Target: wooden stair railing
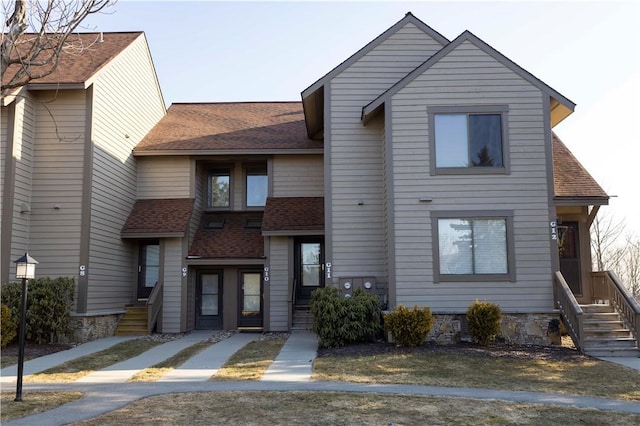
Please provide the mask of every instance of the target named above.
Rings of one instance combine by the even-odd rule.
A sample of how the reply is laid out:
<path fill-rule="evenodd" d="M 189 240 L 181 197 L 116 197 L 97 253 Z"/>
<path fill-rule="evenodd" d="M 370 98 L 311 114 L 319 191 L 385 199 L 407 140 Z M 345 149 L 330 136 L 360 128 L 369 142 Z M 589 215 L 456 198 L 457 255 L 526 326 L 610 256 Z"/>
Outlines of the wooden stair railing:
<path fill-rule="evenodd" d="M 158 322 L 159 315 L 162 309 L 163 295 L 163 282 L 159 281 L 154 287 L 147 301 L 147 314 L 148 312 L 147 321 L 147 333 L 152 334 L 154 327 Z"/>

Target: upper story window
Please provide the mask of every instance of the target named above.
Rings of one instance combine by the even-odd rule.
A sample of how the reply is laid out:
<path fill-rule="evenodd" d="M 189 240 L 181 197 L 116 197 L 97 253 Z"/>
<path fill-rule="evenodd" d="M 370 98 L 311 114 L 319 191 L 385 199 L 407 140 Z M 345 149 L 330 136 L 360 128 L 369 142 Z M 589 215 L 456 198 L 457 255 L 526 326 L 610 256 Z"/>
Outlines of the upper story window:
<path fill-rule="evenodd" d="M 260 168 L 248 168 L 246 172 L 246 207 L 264 207 L 266 204 L 266 200 L 268 193 L 268 177 L 266 168 L 258 167 Z"/>
<path fill-rule="evenodd" d="M 212 208 L 229 208 L 231 204 L 231 175 L 229 169 L 214 169 L 209 172 L 208 181 L 208 206 Z"/>
<path fill-rule="evenodd" d="M 492 173 L 507 173 L 507 161 L 508 157 L 506 135 L 507 106 L 476 106 L 474 107 L 432 107 L 428 109 L 430 120 L 430 134 L 432 158 L 432 174 L 463 174 Z"/>

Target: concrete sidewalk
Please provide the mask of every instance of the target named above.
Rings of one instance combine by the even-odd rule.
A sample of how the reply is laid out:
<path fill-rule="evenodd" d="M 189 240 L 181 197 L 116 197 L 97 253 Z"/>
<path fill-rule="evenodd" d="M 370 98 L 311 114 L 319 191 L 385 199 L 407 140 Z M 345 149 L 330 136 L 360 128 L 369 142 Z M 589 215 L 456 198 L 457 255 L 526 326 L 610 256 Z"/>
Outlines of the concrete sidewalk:
<path fill-rule="evenodd" d="M 309 332 L 296 330 L 292 332 L 274 361 L 260 380 L 265 381 L 300 382 L 306 382 L 311 380 L 313 362 L 317 354 L 317 346 L 318 342 L 315 334 Z"/>

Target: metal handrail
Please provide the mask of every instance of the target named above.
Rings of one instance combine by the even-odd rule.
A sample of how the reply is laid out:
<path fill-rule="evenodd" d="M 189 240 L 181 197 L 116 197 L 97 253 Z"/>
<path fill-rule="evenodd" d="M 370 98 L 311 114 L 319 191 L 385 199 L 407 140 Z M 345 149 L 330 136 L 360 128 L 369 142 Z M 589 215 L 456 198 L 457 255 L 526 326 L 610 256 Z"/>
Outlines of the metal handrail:
<path fill-rule="evenodd" d="M 156 323 L 163 304 L 163 282 L 159 281 L 154 287 L 151 292 L 147 301 L 147 333 L 151 334 Z"/>
<path fill-rule="evenodd" d="M 561 272 L 557 271 L 554 276 L 553 286 L 554 292 L 554 302 L 564 318 L 567 329 L 575 344 L 579 349 L 583 349 L 583 332 L 584 328 L 583 323 L 583 311 L 572 292 Z"/>

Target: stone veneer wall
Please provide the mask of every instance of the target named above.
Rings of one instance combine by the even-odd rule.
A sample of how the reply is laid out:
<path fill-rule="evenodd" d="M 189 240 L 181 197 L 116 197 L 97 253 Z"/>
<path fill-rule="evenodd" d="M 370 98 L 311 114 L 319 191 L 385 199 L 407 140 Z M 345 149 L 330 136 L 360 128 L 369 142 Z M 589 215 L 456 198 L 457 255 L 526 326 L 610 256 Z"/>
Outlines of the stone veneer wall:
<path fill-rule="evenodd" d="M 67 337 L 72 343 L 83 343 L 101 338 L 114 336 L 120 318 L 122 313 L 108 314 L 85 316 L 87 315 L 77 316 L 71 315 Z"/>
<path fill-rule="evenodd" d="M 509 343 L 528 345 L 551 345 L 547 333 L 550 321 L 554 319 L 560 320 L 560 315 L 552 313 L 543 313 L 511 314 L 503 312 L 499 338 Z M 452 343 L 463 340 L 470 340 L 470 337 L 466 331 L 465 322 L 465 315 L 455 314 L 448 315 L 444 314 L 434 314 L 434 324 L 430 332 L 427 337 L 427 340 L 442 344 Z"/>

